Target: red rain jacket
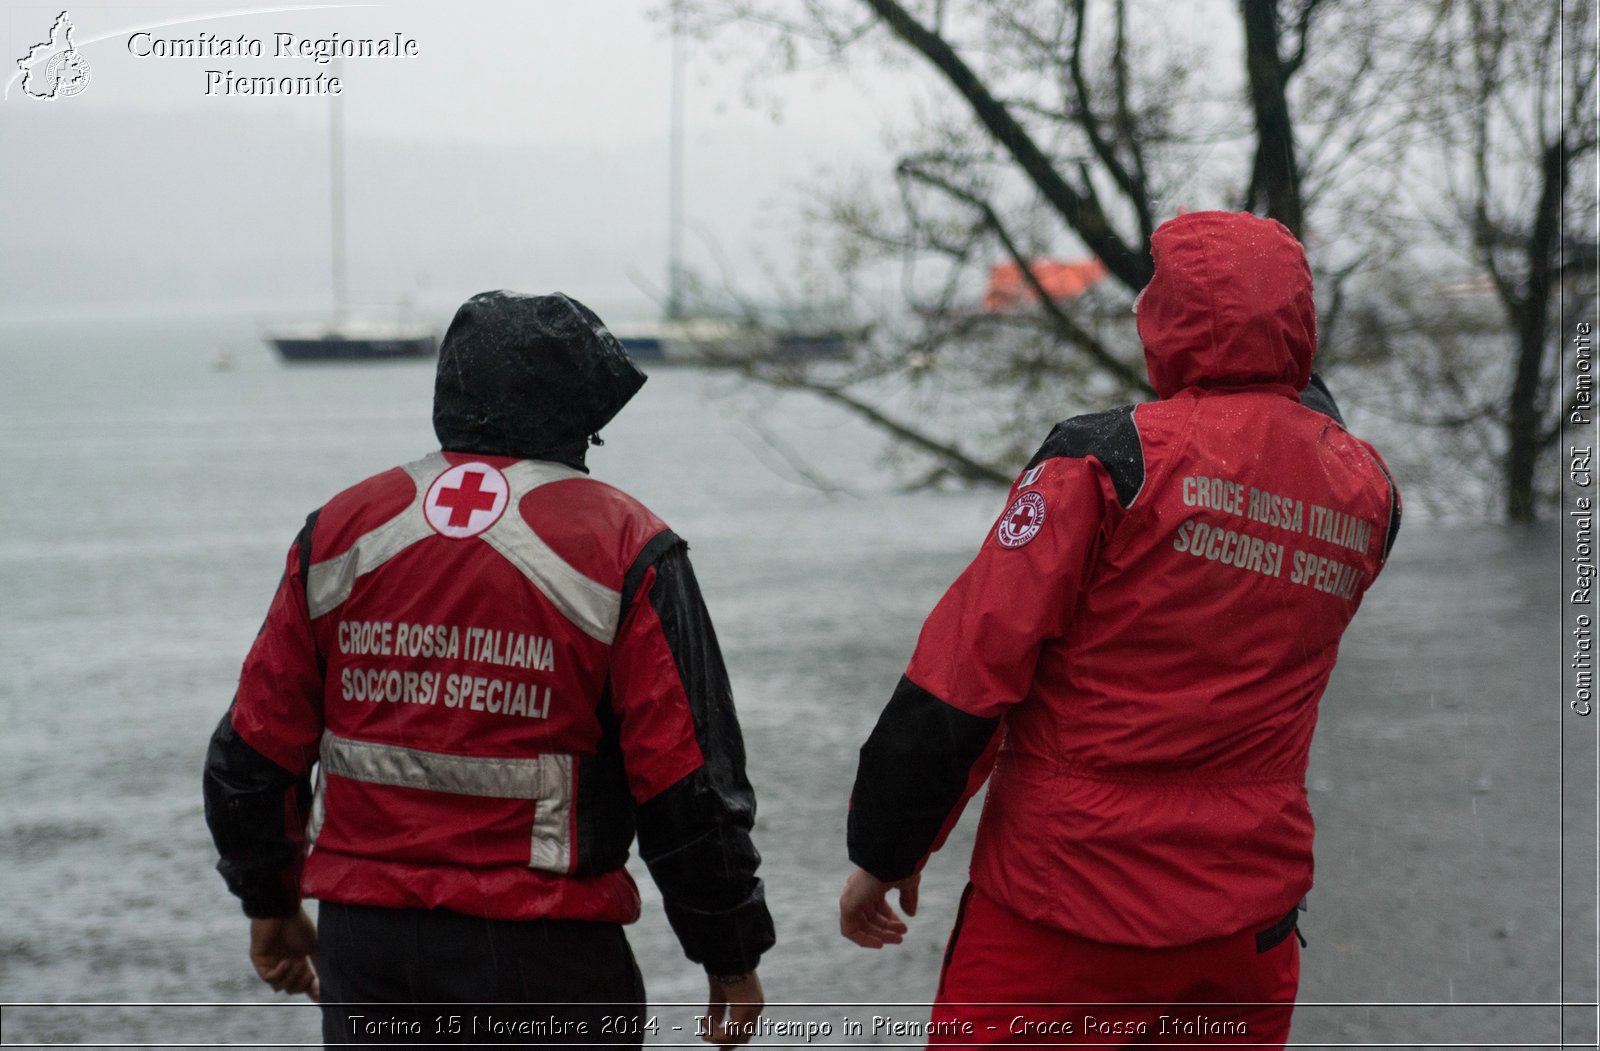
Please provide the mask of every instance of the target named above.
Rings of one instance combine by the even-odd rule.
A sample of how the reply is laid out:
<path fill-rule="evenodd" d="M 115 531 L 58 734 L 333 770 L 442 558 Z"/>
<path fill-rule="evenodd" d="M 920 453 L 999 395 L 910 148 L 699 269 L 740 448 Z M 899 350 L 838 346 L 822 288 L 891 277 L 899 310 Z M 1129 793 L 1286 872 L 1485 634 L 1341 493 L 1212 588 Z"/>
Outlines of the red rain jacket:
<path fill-rule="evenodd" d="M 1164 225 L 1152 240 L 1156 271 L 1138 306 L 1138 324 L 1158 401 L 1071 419 L 1057 426 L 1013 487 L 1008 504 L 980 551 L 927 618 L 909 668 L 863 750 L 850 815 L 850 857 L 882 880 L 903 879 L 937 849 L 971 794 L 993 772 L 972 861 L 972 880 L 983 892 L 1024 917 L 1102 942 L 1159 948 L 1270 926 L 1289 912 L 1311 886 L 1313 824 L 1303 784 L 1317 707 L 1335 662 L 1340 638 L 1386 558 L 1399 523 L 1399 496 L 1376 450 L 1347 432 L 1315 385 L 1302 405 L 1316 341 L 1311 276 L 1298 242 L 1279 224 L 1245 215 L 1195 212 Z"/>
<path fill-rule="evenodd" d="M 560 463 L 445 451 L 379 474 L 339 494 L 312 517 L 290 553 L 283 581 L 241 675 L 236 701 L 214 737 L 207 773 L 208 810 L 223 851 L 222 870 L 252 916 L 291 912 L 300 897 L 394 908 L 443 908 L 496 919 L 565 918 L 629 924 L 639 916 L 640 894 L 624 866 L 635 831 L 687 954 L 721 974 L 750 971 L 773 938 L 749 834 L 755 810 L 725 671 L 680 539 L 633 498 Z M 318 778 L 308 828 L 294 801 L 314 763 Z"/>
<path fill-rule="evenodd" d="M 443 908 L 500 921 L 550 917 L 627 923 L 639 915 L 639 895 L 624 865 L 634 835 L 686 955 L 720 976 L 751 972 L 774 937 L 751 837 L 755 808 L 728 676 L 683 542 L 637 501 L 583 473 L 586 445 L 646 382 L 623 348 L 588 307 L 564 295 L 529 296 L 502 290 L 475 295 L 458 310 L 442 343 L 435 381 L 434 428 L 444 450 L 353 485 L 310 516 L 292 548 L 268 617 L 245 663 L 233 705 L 210 739 L 203 785 L 207 820 L 221 856 L 218 868 L 250 917 L 292 915 L 304 894 L 330 901 L 394 908 Z"/>

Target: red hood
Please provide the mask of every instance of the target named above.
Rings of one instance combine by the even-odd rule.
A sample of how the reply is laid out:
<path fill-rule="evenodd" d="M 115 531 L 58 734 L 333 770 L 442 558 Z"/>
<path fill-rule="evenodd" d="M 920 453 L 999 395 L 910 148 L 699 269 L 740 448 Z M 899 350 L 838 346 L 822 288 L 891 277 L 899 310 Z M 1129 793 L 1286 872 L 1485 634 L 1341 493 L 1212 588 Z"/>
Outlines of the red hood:
<path fill-rule="evenodd" d="M 1156 272 L 1139 299 L 1137 325 L 1144 345 L 1148 375 L 1159 397 L 1168 397 L 1185 388 L 1287 385 L 1297 392 L 1307 385 L 1317 339 L 1311 274 L 1300 243 L 1280 223 L 1245 213 L 1195 212 L 1173 219 L 1156 229 L 1151 243 Z"/>

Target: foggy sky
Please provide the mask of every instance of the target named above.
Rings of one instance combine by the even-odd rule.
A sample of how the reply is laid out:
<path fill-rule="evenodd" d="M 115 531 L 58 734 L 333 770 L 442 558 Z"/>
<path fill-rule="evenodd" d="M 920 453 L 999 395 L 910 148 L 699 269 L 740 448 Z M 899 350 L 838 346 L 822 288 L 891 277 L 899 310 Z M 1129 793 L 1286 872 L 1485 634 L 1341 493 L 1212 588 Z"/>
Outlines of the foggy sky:
<path fill-rule="evenodd" d="M 24 97 L 15 81 L 0 109 L 0 242 L 10 248 L 0 266 L 0 310 L 12 316 L 61 309 L 246 308 L 280 315 L 324 309 L 329 301 L 327 98 L 206 97 L 206 69 L 225 69 L 242 76 L 306 76 L 331 70 L 304 58 L 271 58 L 277 31 L 304 37 L 376 37 L 399 32 L 419 41 L 416 57 L 343 61 L 350 292 L 356 304 L 391 304 L 406 296 L 438 307 L 489 287 L 568 291 L 621 318 L 652 317 L 666 269 L 670 36 L 644 0 L 402 5 L 220 17 L 162 26 L 207 10 L 122 3 L 72 9 L 74 42 L 91 67 L 91 83 L 81 95 L 43 103 Z M 750 64 L 690 45 L 686 142 L 687 259 L 704 271 L 714 271 L 713 247 L 733 261 L 736 277 L 759 293 L 762 272 L 790 267 L 808 186 L 889 168 L 879 129 L 905 112 L 927 78 L 805 73 L 749 80 Z M 267 57 L 134 57 L 126 38 L 141 28 L 159 39 L 244 35 L 263 40 Z M 7 78 L 30 46 L 45 37 L 60 7 L 9 7 L 3 26 Z M 215 5 L 218 16 L 244 7 Z"/>

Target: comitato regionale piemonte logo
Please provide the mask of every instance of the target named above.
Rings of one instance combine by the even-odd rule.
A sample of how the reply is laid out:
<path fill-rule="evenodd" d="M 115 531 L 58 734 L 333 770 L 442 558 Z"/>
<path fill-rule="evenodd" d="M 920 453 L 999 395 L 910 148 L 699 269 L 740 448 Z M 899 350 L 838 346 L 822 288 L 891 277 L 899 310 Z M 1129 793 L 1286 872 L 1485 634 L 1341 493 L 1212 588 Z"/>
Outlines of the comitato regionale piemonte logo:
<path fill-rule="evenodd" d="M 21 86 L 26 97 L 43 101 L 52 101 L 81 94 L 87 88 L 90 78 L 89 63 L 74 46 L 72 41 L 73 25 L 67 11 L 63 10 L 51 26 L 49 39 L 29 48 L 28 53 L 16 61 L 23 75 Z"/>

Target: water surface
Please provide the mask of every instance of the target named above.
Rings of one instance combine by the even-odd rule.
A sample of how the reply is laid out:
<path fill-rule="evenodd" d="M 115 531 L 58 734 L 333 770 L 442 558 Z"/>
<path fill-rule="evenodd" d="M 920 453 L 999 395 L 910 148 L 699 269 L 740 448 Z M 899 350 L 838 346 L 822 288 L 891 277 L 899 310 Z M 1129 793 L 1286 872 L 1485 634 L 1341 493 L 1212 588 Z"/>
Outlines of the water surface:
<path fill-rule="evenodd" d="M 236 319 L 0 326 L 0 463 L 0 887 L 0 1001 L 203 1003 L 230 1007 L 7 1009 L 6 1041 L 315 1042 L 316 1012 L 288 1004 L 254 979 L 245 958 L 245 921 L 220 880 L 200 810 L 200 762 L 304 515 L 348 483 L 434 448 L 428 416 L 432 374 L 426 365 L 281 368 Z M 1318 883 L 1307 918 L 1302 1001 L 1341 1004 L 1551 1002 L 1594 998 L 1592 959 L 1592 812 L 1575 805 L 1571 786 L 1593 785 L 1593 735 L 1575 734 L 1563 755 L 1555 531 L 1413 521 L 1350 632 L 1322 713 L 1309 784 L 1319 828 Z M 773 1002 L 927 1002 L 962 882 L 976 806 L 927 870 L 923 908 L 905 945 L 878 953 L 855 949 L 836 934 L 836 898 L 844 873 L 844 808 L 858 748 L 909 656 L 922 617 L 971 555 L 1002 501 L 996 492 L 900 492 L 875 434 L 831 408 L 801 396 L 754 393 L 702 371 L 658 371 L 591 456 L 596 475 L 636 494 L 687 538 L 731 669 L 760 804 L 757 840 L 781 941 L 761 970 Z M 1296 1041 L 1357 1043 L 1556 1040 L 1559 1014 L 1545 1008 L 1302 1007 Z M 638 864 L 647 916 L 630 931 L 654 1000 L 697 1002 L 705 982 L 679 952 Z M 826 494 L 803 483 L 764 431 L 845 492 Z M 772 1007 L 774 1017 L 833 1021 L 851 1008 Z M 218 351 L 233 351 L 234 369 L 212 370 Z M 1562 850 L 1563 775 L 1571 826 Z M 663 1019 L 688 1020 L 689 1008 L 662 1008 Z M 920 1020 L 920 1007 L 877 1009 Z M 1564 862 L 1568 945 L 1562 939 Z"/>

